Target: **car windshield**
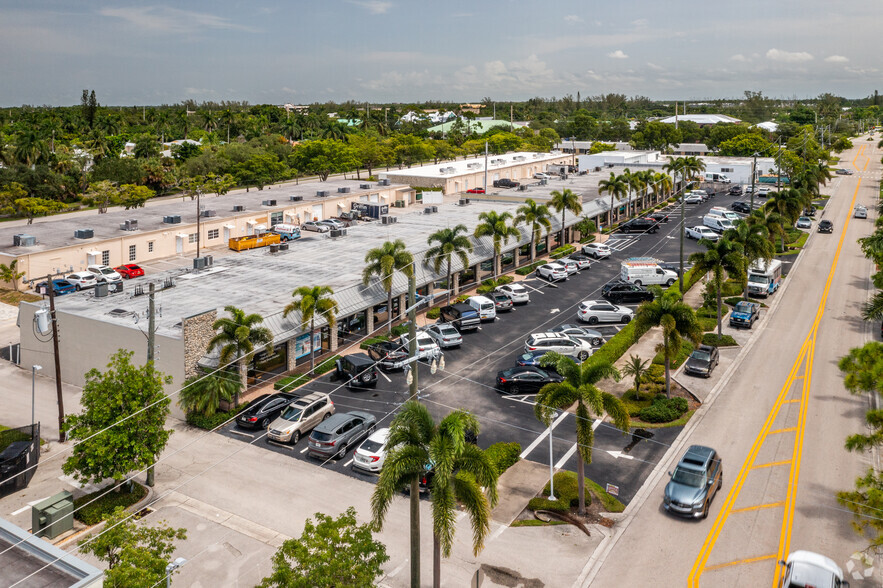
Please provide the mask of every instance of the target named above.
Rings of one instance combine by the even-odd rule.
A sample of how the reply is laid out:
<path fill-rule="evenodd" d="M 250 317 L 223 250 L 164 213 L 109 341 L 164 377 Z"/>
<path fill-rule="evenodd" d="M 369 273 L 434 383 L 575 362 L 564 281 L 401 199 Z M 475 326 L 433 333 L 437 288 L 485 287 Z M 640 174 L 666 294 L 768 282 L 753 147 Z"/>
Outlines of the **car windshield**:
<path fill-rule="evenodd" d="M 302 408 L 289 406 L 281 415 L 281 419 L 282 418 L 288 421 L 295 422 L 299 420 L 302 413 Z"/>
<path fill-rule="evenodd" d="M 114 270 L 110 268 L 99 268 L 99 270 L 102 274 L 107 275 L 114 273 Z"/>
<path fill-rule="evenodd" d="M 700 471 L 677 467 L 672 476 L 672 481 L 683 485 L 695 488 L 701 488 L 705 483 L 705 475 Z"/>
<path fill-rule="evenodd" d="M 379 453 L 382 449 L 384 444 L 370 439 L 368 439 L 361 445 L 361 449 L 367 452 L 374 453 Z"/>
<path fill-rule="evenodd" d="M 754 274 L 749 274 L 748 279 L 749 283 L 762 284 L 769 284 L 770 280 L 768 277 L 760 275 Z"/>
<path fill-rule="evenodd" d="M 710 354 L 706 352 L 700 351 L 694 351 L 692 354 L 692 358 L 697 360 L 706 362 L 710 360 Z"/>

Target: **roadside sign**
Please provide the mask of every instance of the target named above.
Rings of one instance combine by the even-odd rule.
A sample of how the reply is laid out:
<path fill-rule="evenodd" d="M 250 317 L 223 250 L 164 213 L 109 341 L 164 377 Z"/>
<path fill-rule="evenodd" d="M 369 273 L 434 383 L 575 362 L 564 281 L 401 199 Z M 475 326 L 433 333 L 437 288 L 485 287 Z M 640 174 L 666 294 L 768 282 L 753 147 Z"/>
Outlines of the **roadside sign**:
<path fill-rule="evenodd" d="M 611 495 L 614 496 L 618 496 L 619 494 L 619 487 L 608 483 L 606 485 L 606 492 Z"/>

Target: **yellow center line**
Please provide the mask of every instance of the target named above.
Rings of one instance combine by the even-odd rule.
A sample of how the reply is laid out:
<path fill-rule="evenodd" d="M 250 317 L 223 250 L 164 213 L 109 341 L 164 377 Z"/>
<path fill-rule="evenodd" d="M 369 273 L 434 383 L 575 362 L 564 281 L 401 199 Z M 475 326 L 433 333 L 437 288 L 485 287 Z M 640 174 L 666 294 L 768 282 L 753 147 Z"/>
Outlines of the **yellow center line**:
<path fill-rule="evenodd" d="M 784 401 L 784 403 L 798 403 L 802 402 L 802 398 L 796 398 L 798 399 L 793 399 Z"/>
<path fill-rule="evenodd" d="M 753 511 L 759 510 L 763 509 L 774 508 L 785 505 L 785 501 L 780 501 L 778 502 L 765 504 L 752 506 L 733 510 L 732 513 L 737 513 Z"/>
<path fill-rule="evenodd" d="M 816 333 L 823 314 L 851 217 L 847 215 L 812 326 L 802 346 L 786 380 L 758 436 L 755 440 L 724 503 L 724 504 L 711 529 L 688 576 L 688 585 L 692 588 L 697 586 L 711 552 L 733 508 L 736 499 L 739 495 L 761 447 L 770 433 L 771 426 L 783 404 L 794 400 L 784 400 L 797 377 L 802 365 L 806 362 L 801 402 L 799 422 L 795 443 L 788 495 L 787 495 L 779 548 L 779 559 L 783 559 L 786 551 L 790 545 L 791 529 L 799 472 L 811 378 L 812 365 Z M 850 207 L 854 206 L 862 181 L 859 177 Z M 777 567 L 773 585 L 777 585 L 782 570 Z M 863 145 L 853 162 L 864 149 Z"/>
<path fill-rule="evenodd" d="M 764 561 L 777 558 L 775 555 L 764 555 L 766 556 L 761 556 L 719 564 L 707 567 L 705 571 L 711 571 L 733 566 L 737 565 L 753 563 Z"/>
<path fill-rule="evenodd" d="M 785 461 L 772 462 L 764 464 L 758 465 L 753 466 L 753 469 L 759 469 L 779 466 L 782 465 L 789 465 L 793 463 L 792 460 L 783 460 Z"/>

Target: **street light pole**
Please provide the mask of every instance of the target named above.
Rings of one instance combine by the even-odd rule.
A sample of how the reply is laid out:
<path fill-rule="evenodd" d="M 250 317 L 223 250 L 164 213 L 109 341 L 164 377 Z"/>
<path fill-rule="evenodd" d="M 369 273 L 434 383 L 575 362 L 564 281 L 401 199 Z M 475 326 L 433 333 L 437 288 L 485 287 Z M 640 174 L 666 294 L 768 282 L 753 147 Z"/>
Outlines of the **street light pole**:
<path fill-rule="evenodd" d="M 188 562 L 185 558 L 178 557 L 173 562 L 169 563 L 166 567 L 166 588 L 170 588 L 170 577 L 176 570 Z"/>
<path fill-rule="evenodd" d="M 549 451 L 550 483 L 550 491 L 549 500 L 553 501 L 557 500 L 554 494 L 554 467 L 553 463 L 554 459 L 553 454 L 553 428 L 552 426 L 555 419 L 559 416 L 557 412 L 553 412 L 550 416 L 549 431 Z"/>
<path fill-rule="evenodd" d="M 758 152 L 754 152 L 753 156 L 753 160 L 751 181 L 751 185 L 750 210 L 749 214 L 753 213 L 754 209 L 755 184 L 756 172 L 756 163 L 758 155 Z"/>
<path fill-rule="evenodd" d="M 35 379 L 36 371 L 42 370 L 42 366 L 38 365 L 32 365 L 32 412 L 31 425 L 35 424 Z"/>

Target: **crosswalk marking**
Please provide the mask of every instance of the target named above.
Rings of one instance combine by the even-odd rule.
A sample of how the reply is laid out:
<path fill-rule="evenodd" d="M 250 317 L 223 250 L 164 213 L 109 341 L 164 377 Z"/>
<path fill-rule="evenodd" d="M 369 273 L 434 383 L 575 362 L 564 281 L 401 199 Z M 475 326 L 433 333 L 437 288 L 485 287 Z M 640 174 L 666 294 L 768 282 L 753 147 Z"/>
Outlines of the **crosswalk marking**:
<path fill-rule="evenodd" d="M 616 251 L 621 251 L 625 249 L 635 243 L 640 238 L 636 236 L 632 236 L 630 237 L 613 237 L 607 240 L 604 244 Z"/>

